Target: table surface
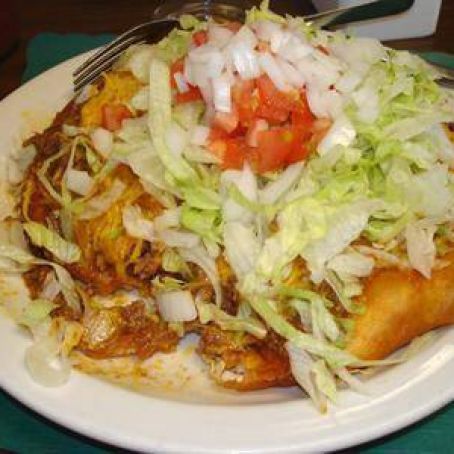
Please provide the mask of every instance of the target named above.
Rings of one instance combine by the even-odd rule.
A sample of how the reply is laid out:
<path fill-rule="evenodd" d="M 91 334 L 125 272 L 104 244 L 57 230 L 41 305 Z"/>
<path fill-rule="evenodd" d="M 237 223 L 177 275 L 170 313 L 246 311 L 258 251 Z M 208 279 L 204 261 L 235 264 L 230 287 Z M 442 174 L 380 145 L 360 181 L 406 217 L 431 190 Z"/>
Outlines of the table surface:
<path fill-rule="evenodd" d="M 118 33 L 127 29 L 130 25 L 142 22 L 160 2 L 153 0 L 53 0 L 30 1 L 26 0 L 9 0 L 16 9 L 20 29 L 18 42 L 13 50 L 0 63 L 0 99 L 18 87 L 25 67 L 25 49 L 30 38 L 43 31 L 62 33 L 73 32 L 90 33 L 94 34 L 107 32 Z M 404 49 L 412 49 L 425 51 L 434 50 L 454 53 L 454 0 L 443 0 L 441 15 L 437 31 L 433 36 L 418 39 L 404 40 L 389 42 L 393 47 Z M 308 0 L 274 0 L 274 4 L 278 10 L 298 11 L 302 13 L 311 11 L 312 6 Z"/>

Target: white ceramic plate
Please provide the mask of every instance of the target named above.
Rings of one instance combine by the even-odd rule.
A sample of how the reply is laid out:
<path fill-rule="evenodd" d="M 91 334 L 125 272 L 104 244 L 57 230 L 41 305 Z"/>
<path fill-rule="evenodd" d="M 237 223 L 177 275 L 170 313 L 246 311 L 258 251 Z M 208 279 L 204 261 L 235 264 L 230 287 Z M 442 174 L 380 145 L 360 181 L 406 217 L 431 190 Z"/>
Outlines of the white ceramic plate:
<path fill-rule="evenodd" d="M 368 379 L 370 396 L 362 396 L 349 391 L 341 392 L 338 406 L 332 406 L 327 415 L 320 415 L 297 389 L 273 390 L 243 394 L 218 390 L 208 385 L 198 372 L 198 365 L 191 354 L 182 355 L 188 364 L 184 370 L 184 378 L 170 391 L 157 388 L 145 395 L 75 372 L 66 386 L 54 389 L 41 387 L 32 381 L 25 369 L 23 361 L 24 351 L 31 341 L 10 319 L 0 314 L 0 385 L 10 394 L 29 407 L 56 422 L 85 435 L 126 448 L 151 452 L 220 453 L 234 452 L 261 453 L 311 452 L 339 449 L 361 443 L 395 431 L 420 419 L 454 399 L 454 329 L 445 329 L 438 332 L 434 342 L 405 364 L 384 371 Z M 0 103 L 0 170 L 5 168 L 3 157 L 27 134 L 42 127 L 65 102 L 71 94 L 71 72 L 87 55 L 82 55 L 50 70 L 23 86 Z M 180 360 L 174 358 L 168 369 L 175 379 L 175 363 Z M 10 297 L 21 297 L 12 293 Z"/>

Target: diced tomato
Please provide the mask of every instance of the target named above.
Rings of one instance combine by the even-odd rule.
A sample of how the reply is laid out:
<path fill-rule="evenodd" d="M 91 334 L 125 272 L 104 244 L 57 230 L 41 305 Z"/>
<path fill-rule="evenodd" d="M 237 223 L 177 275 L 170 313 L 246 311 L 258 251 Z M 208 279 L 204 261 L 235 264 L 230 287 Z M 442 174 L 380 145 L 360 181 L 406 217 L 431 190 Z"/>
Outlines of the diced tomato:
<path fill-rule="evenodd" d="M 211 143 L 212 142 L 219 140 L 223 141 L 229 137 L 228 133 L 225 130 L 215 126 L 211 128 L 210 133 L 208 139 Z"/>
<path fill-rule="evenodd" d="M 262 103 L 256 108 L 255 115 L 260 118 L 267 120 L 274 125 L 278 125 L 288 120 L 290 112 L 287 110 L 276 107 L 263 103 Z"/>
<path fill-rule="evenodd" d="M 227 150 L 226 139 L 222 138 L 216 138 L 212 139 L 209 139 L 209 141 L 207 147 L 211 153 L 219 159 L 221 163 L 223 162 L 226 151 Z"/>
<path fill-rule="evenodd" d="M 290 94 L 279 91 L 277 88 L 269 77 L 265 74 L 256 79 L 257 86 L 260 96 L 261 101 L 266 104 L 275 108 L 290 111 L 294 110 L 298 108 L 298 99 L 291 96 Z"/>
<path fill-rule="evenodd" d="M 224 157 L 222 165 L 223 169 L 242 169 L 247 158 L 248 148 L 243 139 L 228 139 L 226 142 L 227 148 Z"/>
<path fill-rule="evenodd" d="M 229 134 L 233 133 L 238 126 L 239 120 L 238 112 L 235 106 L 232 106 L 231 113 L 220 112 L 216 112 L 212 123 L 214 127 L 219 128 L 225 131 Z"/>
<path fill-rule="evenodd" d="M 238 80 L 232 88 L 232 98 L 238 112 L 239 122 L 247 128 L 255 117 L 255 110 L 258 104 L 258 99 L 252 95 L 255 88 L 255 84 L 253 80 Z"/>
<path fill-rule="evenodd" d="M 198 87 L 190 86 L 189 85 L 189 89 L 187 92 L 181 93 L 180 92 L 176 93 L 175 100 L 177 104 L 179 104 L 197 101 L 203 99 L 200 91 Z"/>
<path fill-rule="evenodd" d="M 258 146 L 256 154 L 256 169 L 259 173 L 263 173 L 280 169 L 286 165 L 287 159 L 294 145 L 294 138 L 292 130 L 289 128 L 282 127 L 258 133 Z"/>
<path fill-rule="evenodd" d="M 183 93 L 177 92 L 175 100 L 178 104 L 196 101 L 202 99 L 202 96 L 199 88 L 188 84 L 189 90 Z M 177 60 L 172 64 L 171 69 L 171 84 L 172 88 L 176 89 L 177 85 L 175 79 L 175 74 L 180 73 L 184 73 L 184 59 L 182 58 Z"/>
<path fill-rule="evenodd" d="M 295 143 L 286 158 L 286 165 L 288 165 L 305 160 L 308 156 L 310 151 L 309 147 L 304 144 L 301 143 L 297 144 Z"/>
<path fill-rule="evenodd" d="M 298 108 L 292 111 L 292 121 L 294 125 L 303 126 L 307 128 L 310 128 L 315 120 L 315 117 L 311 111 L 308 103 L 305 91 L 301 91 L 300 98 L 298 102 Z"/>
<path fill-rule="evenodd" d="M 201 46 L 207 43 L 208 41 L 208 35 L 206 31 L 202 30 L 196 32 L 192 35 L 192 39 L 195 45 L 197 46 Z"/>
<path fill-rule="evenodd" d="M 248 148 L 243 139 L 239 138 L 230 138 L 228 139 L 217 139 L 210 142 L 208 149 L 221 160 L 221 169 L 242 169 L 247 158 L 248 154 Z"/>
<path fill-rule="evenodd" d="M 110 131 L 115 131 L 121 128 L 123 120 L 132 117 L 130 110 L 123 104 L 106 104 L 102 106 L 102 126 L 106 129 Z"/>
<path fill-rule="evenodd" d="M 304 94 L 302 94 L 300 102 L 300 108 L 291 112 L 291 122 L 293 131 L 295 135 L 295 140 L 299 143 L 306 141 L 311 137 L 312 133 L 312 127 L 314 123 L 315 119 L 314 115 L 311 112 L 307 103 L 306 98 Z"/>

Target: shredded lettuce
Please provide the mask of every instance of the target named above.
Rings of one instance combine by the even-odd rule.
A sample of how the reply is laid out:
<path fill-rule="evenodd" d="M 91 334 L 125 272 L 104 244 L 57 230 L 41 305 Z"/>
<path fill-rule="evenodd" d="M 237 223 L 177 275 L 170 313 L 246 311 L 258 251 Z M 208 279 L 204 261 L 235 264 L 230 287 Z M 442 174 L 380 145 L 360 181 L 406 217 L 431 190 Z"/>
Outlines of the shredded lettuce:
<path fill-rule="evenodd" d="M 273 12 L 269 8 L 269 0 L 263 0 L 260 4 L 259 8 L 255 7 L 255 6 L 246 13 L 246 24 L 252 24 L 258 21 L 263 20 L 274 22 L 281 24 L 285 24 L 286 22 L 285 18 Z"/>
<path fill-rule="evenodd" d="M 287 342 L 286 347 L 289 357 L 292 373 L 296 380 L 303 390 L 307 393 L 321 413 L 325 413 L 327 409 L 327 403 L 325 395 L 320 392 L 315 380 L 314 368 L 315 362 L 311 356 L 303 349 L 291 342 Z"/>
<path fill-rule="evenodd" d="M 343 251 L 352 241 L 358 238 L 366 226 L 375 204 L 365 200 L 360 201 L 341 207 L 330 216 L 326 222 L 330 225 L 326 233 L 323 237 L 312 242 L 305 248 L 302 255 L 306 260 L 313 276 L 313 280 L 320 282 L 323 277 L 323 270 L 326 263 L 336 255 Z"/>
<path fill-rule="evenodd" d="M 206 22 L 203 22 L 199 20 L 196 16 L 188 14 L 182 14 L 179 19 L 180 25 L 183 30 L 188 30 L 197 31 L 206 28 Z"/>
<path fill-rule="evenodd" d="M 278 291 L 280 295 L 288 296 L 309 302 L 311 306 L 306 306 L 303 301 L 293 300 L 292 305 L 299 313 L 302 318 L 303 324 L 307 325 L 315 338 L 321 340 L 327 339 L 332 342 L 336 342 L 339 338 L 341 334 L 340 330 L 334 317 L 329 310 L 333 303 L 323 298 L 315 292 L 309 290 L 296 288 L 287 286 L 281 286 Z"/>
<path fill-rule="evenodd" d="M 166 143 L 165 139 L 166 131 L 170 127 L 172 118 L 171 101 L 170 72 L 169 66 L 160 59 L 155 58 L 151 60 L 150 69 L 150 75 L 149 110 L 148 124 L 150 133 L 154 147 L 167 171 L 171 173 L 176 180 L 190 182 L 197 181 L 197 176 L 194 170 L 183 158 L 172 155 Z"/>
<path fill-rule="evenodd" d="M 183 192 L 183 197 L 187 204 L 194 208 L 197 208 L 203 210 L 219 210 L 221 203 L 221 199 L 218 193 L 211 189 L 200 185 L 192 185 L 188 184 L 180 186 L 181 191 Z"/>
<path fill-rule="evenodd" d="M 319 390 L 324 394 L 332 401 L 336 401 L 337 395 L 337 389 L 335 379 L 333 375 L 327 367 L 325 361 L 321 360 L 316 361 L 312 368 L 315 376 L 315 382 Z"/>
<path fill-rule="evenodd" d="M 197 234 L 201 237 L 216 243 L 221 242 L 221 220 L 219 211 L 209 210 L 211 211 L 192 208 L 188 205 L 184 205 L 181 214 L 181 225 L 187 229 Z"/>
<path fill-rule="evenodd" d="M 162 256 L 162 268 L 166 271 L 172 273 L 178 273 L 188 277 L 192 276 L 191 270 L 187 264 L 177 252 L 174 249 L 166 248 Z"/>
<path fill-rule="evenodd" d="M 33 244 L 39 247 L 44 247 L 49 251 L 59 260 L 66 263 L 73 263 L 79 261 L 81 254 L 80 248 L 75 244 L 65 240 L 56 232 L 49 229 L 43 225 L 35 222 L 28 222 L 23 224 L 23 227 Z"/>
<path fill-rule="evenodd" d="M 229 222 L 224 225 L 223 236 L 225 251 L 229 263 L 233 269 L 238 280 L 241 282 L 245 276 L 253 270 L 260 251 L 260 242 L 253 226 L 249 226 L 239 222 Z"/>
<path fill-rule="evenodd" d="M 32 328 L 41 323 L 48 317 L 51 311 L 57 307 L 57 305 L 48 300 L 44 299 L 37 299 L 30 302 L 25 308 L 19 320 L 18 320 L 20 324 L 27 326 L 28 328 Z"/>
<path fill-rule="evenodd" d="M 328 343 L 328 342 L 315 339 L 314 337 L 298 330 L 292 325 L 281 315 L 275 309 L 271 301 L 263 297 L 257 296 L 252 296 L 249 300 L 252 307 L 266 322 L 272 329 L 295 345 L 314 355 L 318 356 L 326 360 L 329 365 L 334 368 L 343 367 L 354 363 L 356 359 L 353 355 Z"/>
<path fill-rule="evenodd" d="M 265 338 L 267 331 L 264 325 L 257 319 L 250 317 L 233 316 L 228 314 L 215 305 L 198 301 L 196 304 L 200 321 L 203 325 L 212 321 L 216 323 L 221 329 L 229 331 L 234 331 L 247 332 L 258 338 Z"/>
<path fill-rule="evenodd" d="M 192 33 L 186 30 L 180 30 L 175 28 L 155 46 L 155 56 L 156 56 L 163 61 L 169 64 L 183 57 L 187 54 L 191 40 Z"/>
<path fill-rule="evenodd" d="M 77 216 L 81 220 L 89 220 L 97 217 L 103 214 L 109 210 L 109 208 L 119 200 L 126 189 L 126 185 L 122 181 L 115 179 L 113 183 L 108 190 L 104 192 L 97 196 L 93 197 L 86 202 L 83 207 L 83 211 Z"/>
<path fill-rule="evenodd" d="M 191 131 L 199 122 L 205 110 L 205 104 L 201 101 L 195 101 L 176 105 L 173 109 L 172 114 L 173 119 L 182 127 L 186 130 Z"/>
<path fill-rule="evenodd" d="M 215 294 L 215 301 L 217 306 L 220 307 L 222 303 L 222 292 L 219 274 L 214 258 L 208 254 L 206 248 L 201 245 L 190 248 L 179 248 L 178 252 L 183 259 L 187 262 L 194 263 L 202 269 L 212 284 Z"/>
<path fill-rule="evenodd" d="M 80 305 L 75 283 L 68 271 L 63 267 L 56 263 L 36 258 L 30 253 L 22 248 L 8 244 L 0 243 L 0 258 L 4 259 L 8 259 L 15 263 L 17 268 L 15 269 L 10 265 L 8 268 L 9 271 L 15 271 L 20 272 L 24 271 L 24 266 L 29 267 L 33 265 L 46 265 L 51 266 L 54 270 L 64 296 L 69 306 L 74 309 L 77 314 L 80 310 Z"/>

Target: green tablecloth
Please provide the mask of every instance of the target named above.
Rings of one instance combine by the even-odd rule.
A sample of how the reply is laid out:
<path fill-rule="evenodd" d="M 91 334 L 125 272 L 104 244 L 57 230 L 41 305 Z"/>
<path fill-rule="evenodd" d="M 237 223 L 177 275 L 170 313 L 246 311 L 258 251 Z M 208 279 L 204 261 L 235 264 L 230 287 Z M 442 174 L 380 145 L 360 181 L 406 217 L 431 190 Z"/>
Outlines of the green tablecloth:
<path fill-rule="evenodd" d="M 84 453 L 94 454 L 112 452 L 112 448 L 82 437 L 48 421 L 16 402 L 0 390 L 0 448 L 11 450 L 18 453 Z M 425 453 L 454 452 L 454 403 L 421 422 L 395 434 L 359 447 L 355 451 L 374 453 L 400 453 L 404 452 Z M 59 35 L 47 33 L 43 33 L 31 40 L 27 52 L 27 66 L 22 80 L 26 81 L 67 58 L 100 45 L 111 39 L 112 35 L 104 35 L 90 36 L 78 34 Z M 431 58 L 454 67 L 454 59 L 445 54 L 430 54 Z"/>

